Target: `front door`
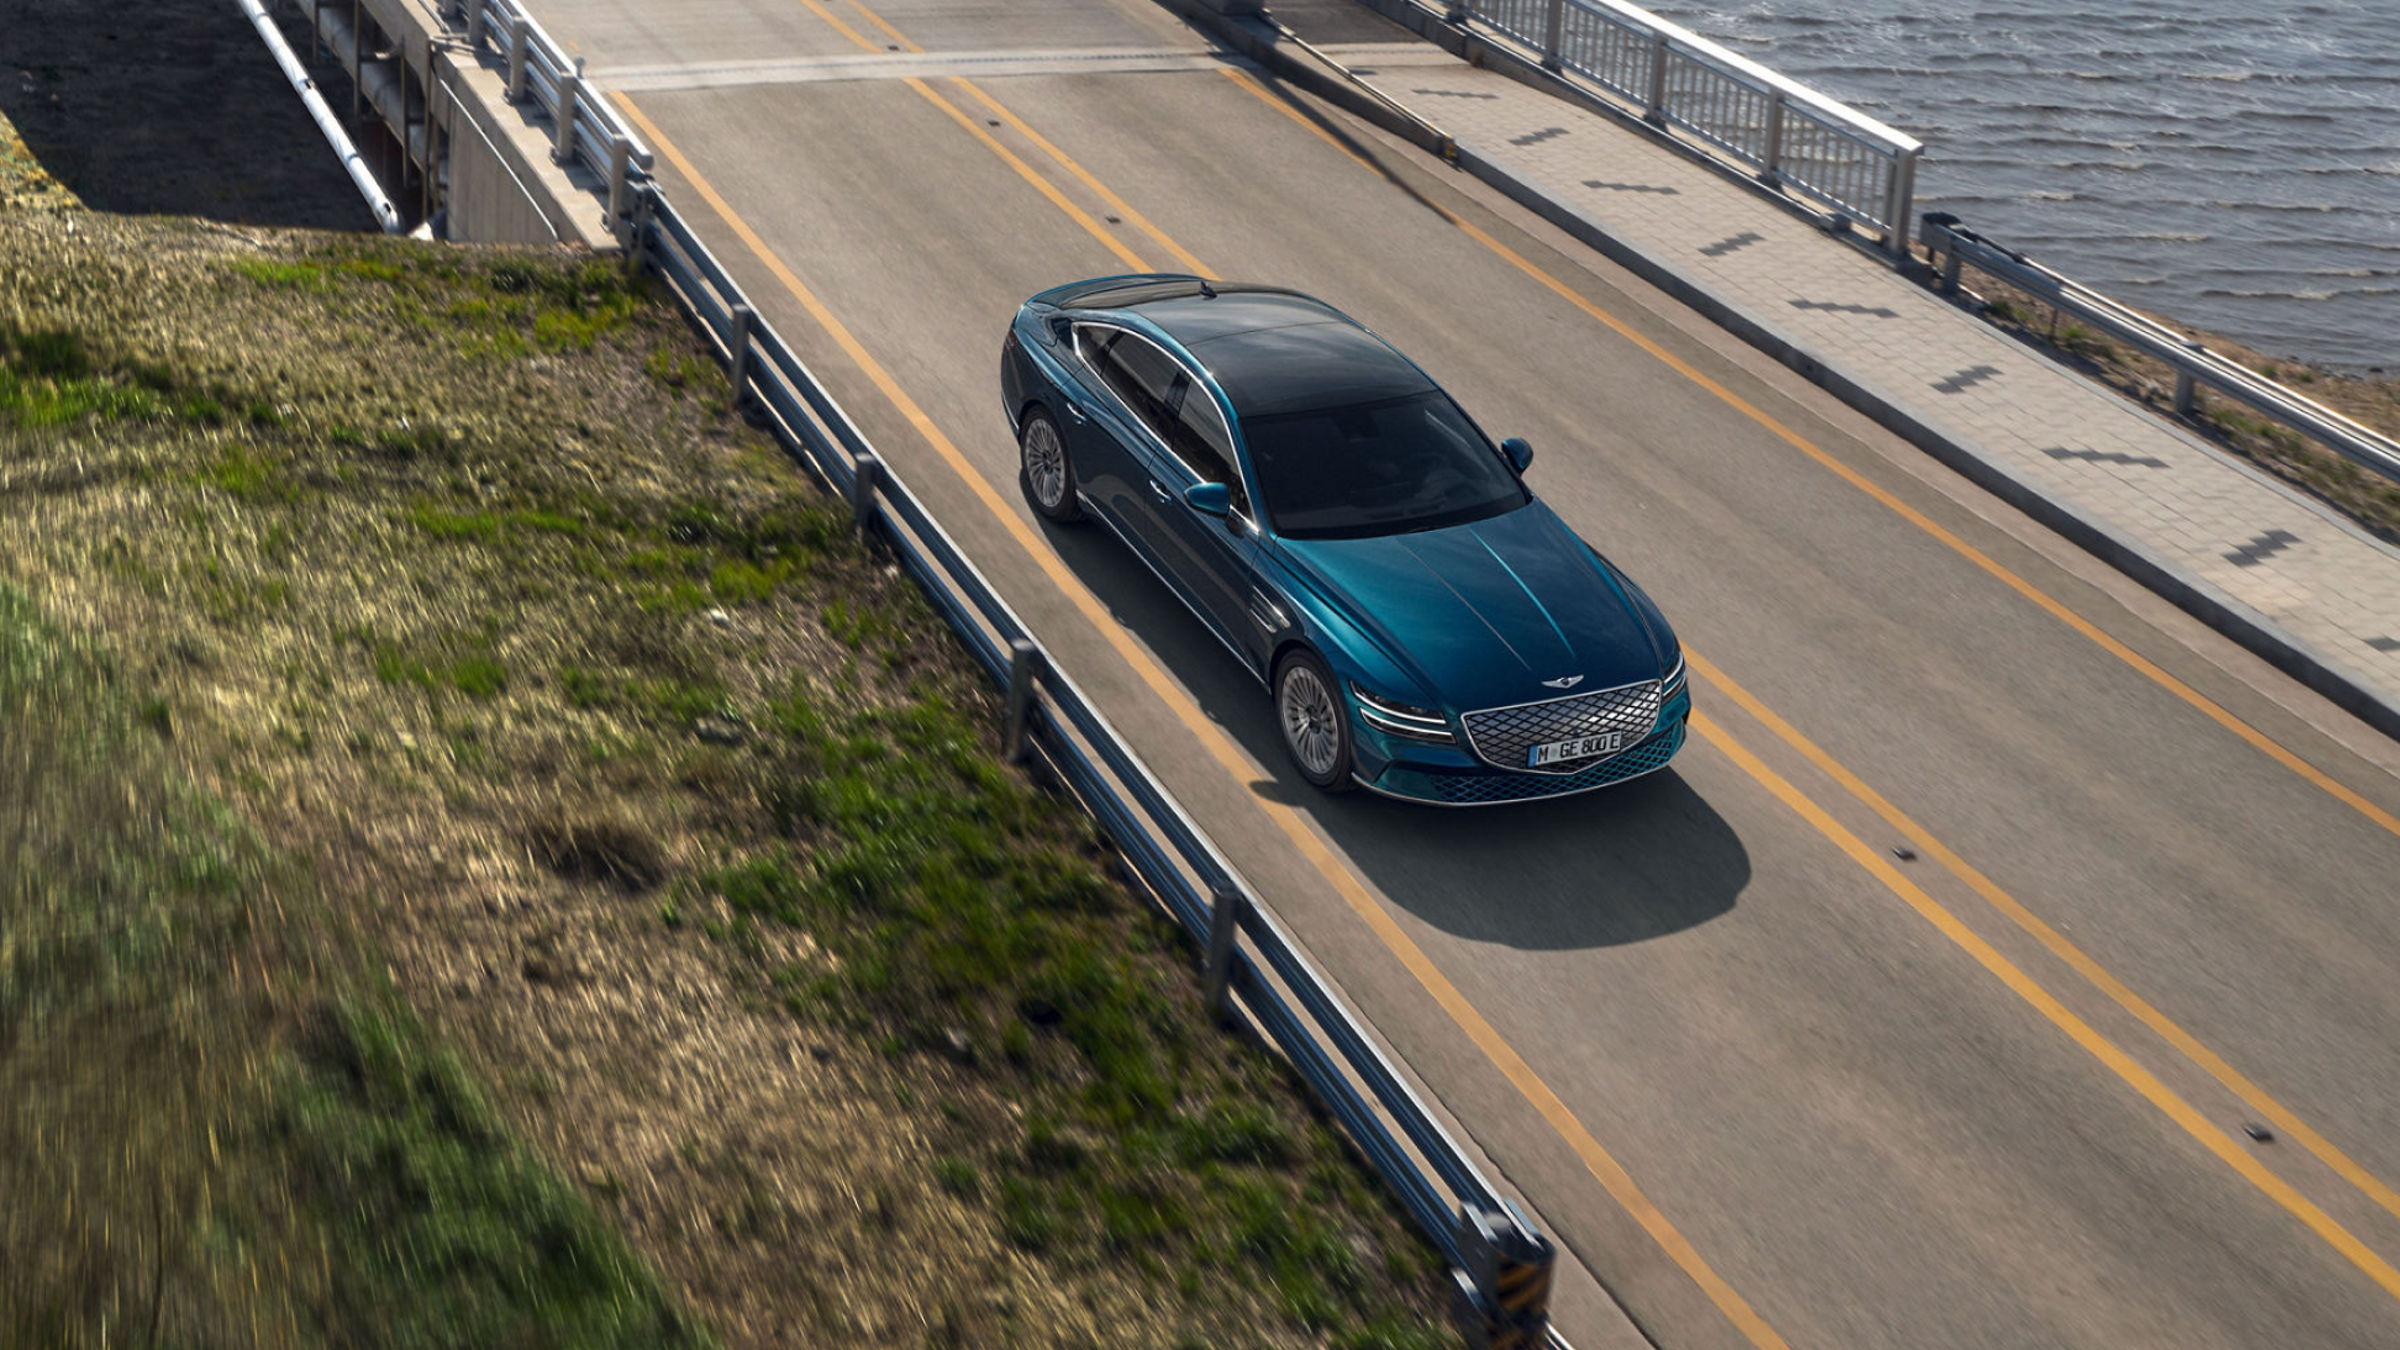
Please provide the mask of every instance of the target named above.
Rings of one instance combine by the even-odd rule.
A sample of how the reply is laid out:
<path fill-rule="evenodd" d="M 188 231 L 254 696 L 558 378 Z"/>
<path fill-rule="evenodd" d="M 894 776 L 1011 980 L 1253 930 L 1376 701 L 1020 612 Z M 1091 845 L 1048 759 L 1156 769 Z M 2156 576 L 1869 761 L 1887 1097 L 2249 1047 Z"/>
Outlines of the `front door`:
<path fill-rule="evenodd" d="M 1110 481 L 1096 486 L 1130 537 L 1200 616 L 1252 666 L 1261 658 L 1248 608 L 1256 549 L 1255 532 L 1246 528 L 1247 503 L 1223 420 L 1211 396 L 1191 371 L 1142 335 L 1101 325 L 1081 325 L 1076 332 L 1092 366 L 1132 425 L 1121 455 L 1105 469 Z M 1224 482 L 1233 490 L 1240 522 L 1196 512 L 1182 500 L 1185 489 L 1201 481 Z"/>

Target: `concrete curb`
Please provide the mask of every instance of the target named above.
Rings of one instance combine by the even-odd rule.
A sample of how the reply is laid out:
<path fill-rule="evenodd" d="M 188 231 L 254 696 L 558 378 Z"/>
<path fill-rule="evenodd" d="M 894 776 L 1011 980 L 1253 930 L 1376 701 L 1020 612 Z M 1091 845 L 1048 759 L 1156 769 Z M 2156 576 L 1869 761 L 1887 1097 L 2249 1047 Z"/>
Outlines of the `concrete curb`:
<path fill-rule="evenodd" d="M 1488 158 L 1466 147 L 1440 141 L 1286 42 L 1267 23 L 1223 17 L 1203 5 L 1170 1 L 1189 18 L 1277 75 L 1433 153 L 1454 152 L 1457 165 L 1680 302 L 1787 366 L 1992 494 L 2104 561 L 2387 736 L 2400 741 L 2400 704 L 2385 698 L 2345 666 L 2323 655 L 2273 621 L 2153 552 L 2133 537 L 2041 492 L 1968 443 L 1940 433 L 1866 383 L 1800 347 L 1768 323 L 1537 190 Z M 1555 77 L 1514 53 L 1454 30 L 1436 36 L 1412 20 L 1436 21 L 1415 6 L 1360 1 L 1459 56 L 1471 44 L 1489 67 L 1549 94 Z M 1700 160 L 1770 201 L 1814 220 L 1814 215 L 1611 108 L 1619 123 Z"/>

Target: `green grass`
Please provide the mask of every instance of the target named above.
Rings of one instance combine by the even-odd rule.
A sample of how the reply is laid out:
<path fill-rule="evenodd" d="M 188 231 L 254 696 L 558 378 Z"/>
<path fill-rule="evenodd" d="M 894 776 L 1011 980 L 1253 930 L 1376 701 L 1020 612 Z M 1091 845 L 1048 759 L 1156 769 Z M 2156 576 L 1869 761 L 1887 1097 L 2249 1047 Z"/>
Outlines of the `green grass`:
<path fill-rule="evenodd" d="M 1345 1231 L 1320 1213 L 1364 1198 L 1358 1178 L 1319 1132 L 1302 1137 L 1230 1083 L 1213 1033 L 1184 990 L 1162 985 L 1143 951 L 1180 948 L 1167 924 L 1144 915 L 1126 929 L 1116 889 L 1094 869 L 1089 852 L 1058 833 L 1051 808 L 993 762 L 982 731 L 957 708 L 932 696 L 909 708 L 835 717 L 798 690 L 772 704 L 765 720 L 808 766 L 771 786 L 766 800 L 783 832 L 812 841 L 808 853 L 773 849 L 700 873 L 692 888 L 735 913 L 734 939 L 753 921 L 807 930 L 837 958 L 833 974 L 795 980 L 787 1001 L 798 1015 L 879 1034 L 891 1054 L 954 1057 L 963 1041 L 979 1074 L 1028 1104 L 1023 1131 L 1015 1147 L 943 1157 L 933 1167 L 938 1186 L 990 1206 L 1002 1236 L 1017 1248 L 1061 1261 L 1148 1261 L 1160 1269 L 1230 1261 L 1249 1268 L 1297 1323 L 1378 1343 L 1362 1312 L 1375 1285 Z"/>
<path fill-rule="evenodd" d="M 398 1350 L 466 1345 L 589 1347 L 703 1346 L 706 1342 L 585 1201 L 514 1140 L 466 1071 L 356 963 L 356 947 L 318 901 L 307 871 L 276 855 L 235 812 L 185 781 L 166 749 L 173 723 L 164 701 L 130 695 L 109 656 L 59 635 L 17 590 L 0 585 L 0 735 L 12 768 L 0 782 L 0 891 L 10 922 L 0 953 L 0 1024 L 14 1050 L 0 1065 L 0 1303 L 6 1344 L 97 1344 L 90 1330 L 112 1323 L 139 1344 L 214 1344 L 280 1338 Z"/>

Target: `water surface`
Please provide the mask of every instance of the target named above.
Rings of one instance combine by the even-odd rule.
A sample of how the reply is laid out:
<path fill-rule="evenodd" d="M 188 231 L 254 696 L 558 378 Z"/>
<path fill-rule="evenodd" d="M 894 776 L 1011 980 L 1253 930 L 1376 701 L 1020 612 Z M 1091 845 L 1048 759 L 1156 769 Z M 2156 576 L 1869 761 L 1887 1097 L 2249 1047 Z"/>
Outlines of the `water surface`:
<path fill-rule="evenodd" d="M 1650 4 L 1655 12 L 1923 139 L 1929 148 L 1919 183 L 1919 210 L 1950 210 L 1969 226 L 2123 301 L 2277 353 L 2340 368 L 2400 370 L 2400 0 L 2315 0 L 2300 4 L 2127 0 L 2105 6 L 2053 0 L 1972 0 L 1958 7 L 1885 0 L 1756 0 L 1735 5 Z"/>

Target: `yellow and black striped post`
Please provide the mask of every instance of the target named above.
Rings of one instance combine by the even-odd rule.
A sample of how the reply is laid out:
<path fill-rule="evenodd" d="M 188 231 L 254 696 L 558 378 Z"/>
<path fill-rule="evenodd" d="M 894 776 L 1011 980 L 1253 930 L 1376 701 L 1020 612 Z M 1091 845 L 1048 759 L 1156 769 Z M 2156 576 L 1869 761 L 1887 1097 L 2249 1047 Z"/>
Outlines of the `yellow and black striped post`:
<path fill-rule="evenodd" d="M 1544 1343 L 1556 1248 L 1510 1205 L 1503 1211 L 1481 1212 L 1462 1209 L 1458 1218 L 1464 1269 L 1455 1272 L 1454 1311 L 1470 1350 L 1536 1350 Z"/>

